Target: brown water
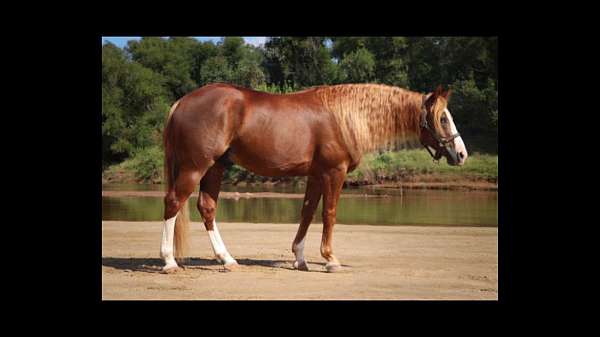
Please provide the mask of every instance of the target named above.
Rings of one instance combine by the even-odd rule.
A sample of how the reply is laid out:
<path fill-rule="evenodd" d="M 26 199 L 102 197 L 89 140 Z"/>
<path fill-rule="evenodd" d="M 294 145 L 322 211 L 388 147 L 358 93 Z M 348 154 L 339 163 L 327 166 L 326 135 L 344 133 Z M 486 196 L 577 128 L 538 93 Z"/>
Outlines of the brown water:
<path fill-rule="evenodd" d="M 382 188 L 354 188 L 343 190 L 343 193 L 379 195 L 381 197 L 357 197 L 340 199 L 337 210 L 337 223 L 348 224 L 392 225 L 478 226 L 498 227 L 498 192 L 422 190 L 405 190 Z M 225 222 L 278 223 L 299 223 L 303 199 L 275 198 L 242 198 L 238 200 L 232 199 L 220 199 L 217 210 L 217 220 Z M 155 221 L 162 220 L 163 212 L 163 202 L 161 197 L 102 197 L 102 220 Z M 304 193 L 304 187 L 278 187 L 274 188 L 258 187 L 239 187 L 223 185 L 223 191 L 254 192 Z M 161 185 L 105 185 L 102 190 L 163 190 Z M 190 213 L 193 221 L 202 221 L 196 207 L 197 197 L 193 197 L 190 203 Z M 315 215 L 314 223 L 321 223 L 321 204 Z"/>

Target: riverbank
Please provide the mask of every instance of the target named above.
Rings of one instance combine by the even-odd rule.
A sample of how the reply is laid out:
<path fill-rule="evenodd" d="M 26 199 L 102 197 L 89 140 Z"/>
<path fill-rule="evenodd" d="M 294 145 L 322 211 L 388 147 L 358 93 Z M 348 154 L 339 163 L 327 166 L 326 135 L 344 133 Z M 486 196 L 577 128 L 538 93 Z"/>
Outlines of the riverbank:
<path fill-rule="evenodd" d="M 310 226 L 305 245 L 305 252 L 310 272 L 301 272 L 292 269 L 293 255 L 290 246 L 297 229 L 298 224 L 281 224 L 219 223 L 220 232 L 230 252 L 240 263 L 239 269 L 229 273 L 214 261 L 206 231 L 200 222 L 192 222 L 190 256 L 185 269 L 175 274 L 160 274 L 162 262 L 158 257 L 158 251 L 162 222 L 142 222 L 102 221 L 102 299 L 178 299 L 182 300 L 315 299 L 498 299 L 498 228 L 397 226 L 387 227 L 336 224 L 333 249 L 343 265 L 342 271 L 334 274 L 325 273 L 324 262 L 319 253 L 322 225 L 317 223 Z"/>
<path fill-rule="evenodd" d="M 300 193 L 288 193 L 266 192 L 247 192 L 243 193 L 235 192 L 219 192 L 219 199 L 264 198 L 293 199 L 304 199 L 304 194 Z M 102 190 L 102 197 L 165 197 L 165 191 L 114 191 L 110 190 L 106 191 Z M 388 195 L 376 195 L 354 194 L 341 194 L 339 198 L 354 198 L 385 197 Z M 200 192 L 196 191 L 189 196 L 194 197 L 198 197 L 199 193 Z"/>
<path fill-rule="evenodd" d="M 222 191 L 218 194 L 220 199 L 241 199 L 264 198 L 291 199 L 303 199 L 305 195 L 301 193 L 262 192 L 232 192 Z M 391 184 L 385 185 L 373 185 L 372 188 L 383 189 L 397 189 L 401 188 L 412 189 L 459 189 L 488 190 L 492 191 L 497 190 L 497 186 L 490 186 L 483 184 L 466 187 L 459 184 L 452 185 L 447 183 L 440 183 L 437 185 L 419 184 L 415 184 L 401 185 L 400 186 Z M 165 196 L 165 192 L 160 190 L 147 191 L 121 190 L 102 190 L 102 197 L 159 197 L 161 198 Z M 383 198 L 390 197 L 391 195 L 380 192 L 376 194 L 358 193 L 344 193 L 340 194 L 340 198 Z M 195 191 L 189 196 L 194 197 L 198 197 L 199 191 Z"/>
<path fill-rule="evenodd" d="M 426 150 L 414 149 L 394 152 L 386 152 L 369 154 L 365 155 L 359 167 L 348 175 L 345 182 L 345 186 L 373 186 L 397 188 L 418 189 L 482 190 L 498 190 L 498 157 L 493 155 L 475 154 L 471 155 L 464 166 L 458 167 L 449 166 L 443 160 L 438 163 L 434 163 Z M 131 160 L 110 167 L 103 172 L 102 179 L 102 184 L 162 183 L 162 158 L 157 158 L 143 161 L 139 159 Z M 257 176 L 234 164 L 225 174 L 223 183 L 242 187 L 251 186 L 305 186 L 306 177 L 292 177 L 274 178 Z"/>

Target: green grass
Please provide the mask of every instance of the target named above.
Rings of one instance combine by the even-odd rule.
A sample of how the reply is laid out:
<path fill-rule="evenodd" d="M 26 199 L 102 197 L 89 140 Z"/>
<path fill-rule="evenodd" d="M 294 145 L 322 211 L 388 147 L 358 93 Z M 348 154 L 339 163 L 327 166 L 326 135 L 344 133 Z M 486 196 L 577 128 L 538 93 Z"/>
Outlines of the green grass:
<path fill-rule="evenodd" d="M 364 156 L 359 166 L 347 176 L 347 182 L 359 182 L 363 184 L 372 184 L 387 181 L 431 181 L 444 182 L 460 180 L 482 180 L 497 182 L 498 174 L 498 155 L 472 153 L 462 167 L 447 165 L 444 157 L 438 163 L 434 163 L 429 153 L 422 149 L 411 149 L 413 150 L 389 151 L 378 153 L 371 153 Z M 162 183 L 162 151 L 157 146 L 136 152 L 135 156 L 119 164 L 109 167 L 103 174 L 103 178 L 109 182 L 122 183 L 135 182 L 140 183 Z M 303 177 L 271 178 L 258 176 L 234 164 L 225 174 L 224 182 L 230 183 L 234 182 L 259 183 L 281 181 L 294 184 L 305 182 Z"/>
<path fill-rule="evenodd" d="M 425 175 L 435 175 L 443 180 L 443 177 L 454 178 L 458 176 L 470 179 L 479 179 L 493 181 L 497 180 L 498 174 L 498 156 L 494 155 L 480 154 L 471 154 L 463 166 L 451 166 L 446 163 L 444 157 L 437 163 L 433 162 L 430 154 L 423 149 L 413 149 L 394 152 L 390 151 L 379 153 L 371 153 L 364 156 L 359 167 L 348 175 L 349 180 L 365 180 L 369 181 L 378 180 L 397 180 L 405 177 Z"/>

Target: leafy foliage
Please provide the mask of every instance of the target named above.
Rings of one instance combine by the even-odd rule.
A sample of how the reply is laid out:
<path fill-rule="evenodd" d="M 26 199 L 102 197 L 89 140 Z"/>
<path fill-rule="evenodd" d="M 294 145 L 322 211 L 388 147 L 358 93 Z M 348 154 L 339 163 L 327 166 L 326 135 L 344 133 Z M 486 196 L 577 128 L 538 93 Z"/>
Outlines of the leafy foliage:
<path fill-rule="evenodd" d="M 154 183 L 163 181 L 162 174 L 164 153 L 160 147 L 156 146 L 150 146 L 137 151 L 135 153 L 130 161 L 128 161 L 128 168 L 134 172 L 136 179 L 142 182 L 152 182 Z"/>
<path fill-rule="evenodd" d="M 363 47 L 345 55 L 344 59 L 342 60 L 341 65 L 345 75 L 344 82 L 351 83 L 365 83 L 374 80 L 375 76 L 375 59 L 373 54 Z"/>
<path fill-rule="evenodd" d="M 306 87 L 325 84 L 339 83 L 338 78 L 339 72 L 336 65 L 332 62 L 332 58 L 330 50 L 324 44 L 325 38 L 321 37 L 275 37 L 268 40 L 265 45 L 266 62 L 266 66 L 271 75 L 270 80 L 274 83 L 281 85 L 291 82 L 295 86 Z"/>
<path fill-rule="evenodd" d="M 128 165 L 136 166 L 136 177 L 154 181 L 162 168 L 158 163 L 163 125 L 170 106 L 175 100 L 201 86 L 214 82 L 227 82 L 272 93 L 287 93 L 316 85 L 346 83 L 380 83 L 402 87 L 421 92 L 430 92 L 439 84 L 450 86 L 453 90 L 449 108 L 470 151 L 497 152 L 498 103 L 497 62 L 497 38 L 493 37 L 270 37 L 262 48 L 245 44 L 241 37 L 226 37 L 217 43 L 200 41 L 187 37 L 145 37 L 137 41 L 130 41 L 123 50 L 108 42 L 102 46 L 102 154 L 103 168 L 129 159 Z M 372 163 L 389 164 L 385 154 Z M 236 171 L 235 175 L 244 174 Z"/>
<path fill-rule="evenodd" d="M 136 149 L 150 146 L 157 143 L 162 132 L 165 110 L 168 110 L 168 93 L 164 86 L 165 78 L 140 64 L 128 61 L 123 51 L 113 45 L 107 45 L 103 48 L 102 69 L 102 106 L 103 164 L 106 165 L 132 155 Z"/>
<path fill-rule="evenodd" d="M 497 149 L 498 94 L 493 83 L 489 83 L 487 87 L 479 88 L 474 79 L 468 80 L 458 80 L 451 85 L 454 90 L 451 100 L 450 110 L 454 118 L 459 124 L 460 131 L 463 139 L 468 149 L 472 151 L 482 151 L 496 153 Z"/>
<path fill-rule="evenodd" d="M 232 70 L 230 66 L 226 57 L 222 56 L 215 56 L 206 60 L 202 66 L 200 72 L 200 79 L 202 83 L 223 82 L 229 82 L 232 77 Z"/>

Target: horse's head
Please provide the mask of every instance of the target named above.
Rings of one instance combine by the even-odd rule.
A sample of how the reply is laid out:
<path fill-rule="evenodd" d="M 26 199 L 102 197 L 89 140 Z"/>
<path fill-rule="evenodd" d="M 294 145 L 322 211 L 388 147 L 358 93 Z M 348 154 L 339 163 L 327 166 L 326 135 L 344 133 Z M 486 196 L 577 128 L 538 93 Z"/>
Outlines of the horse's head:
<path fill-rule="evenodd" d="M 435 160 L 439 160 L 442 156 L 446 157 L 448 165 L 463 165 L 468 156 L 466 148 L 458 132 L 451 115 L 447 107 L 450 91 L 444 91 L 440 85 L 433 93 L 424 95 L 420 122 L 421 132 L 420 141 L 430 153 Z M 435 150 L 435 154 L 431 152 L 430 147 Z"/>

